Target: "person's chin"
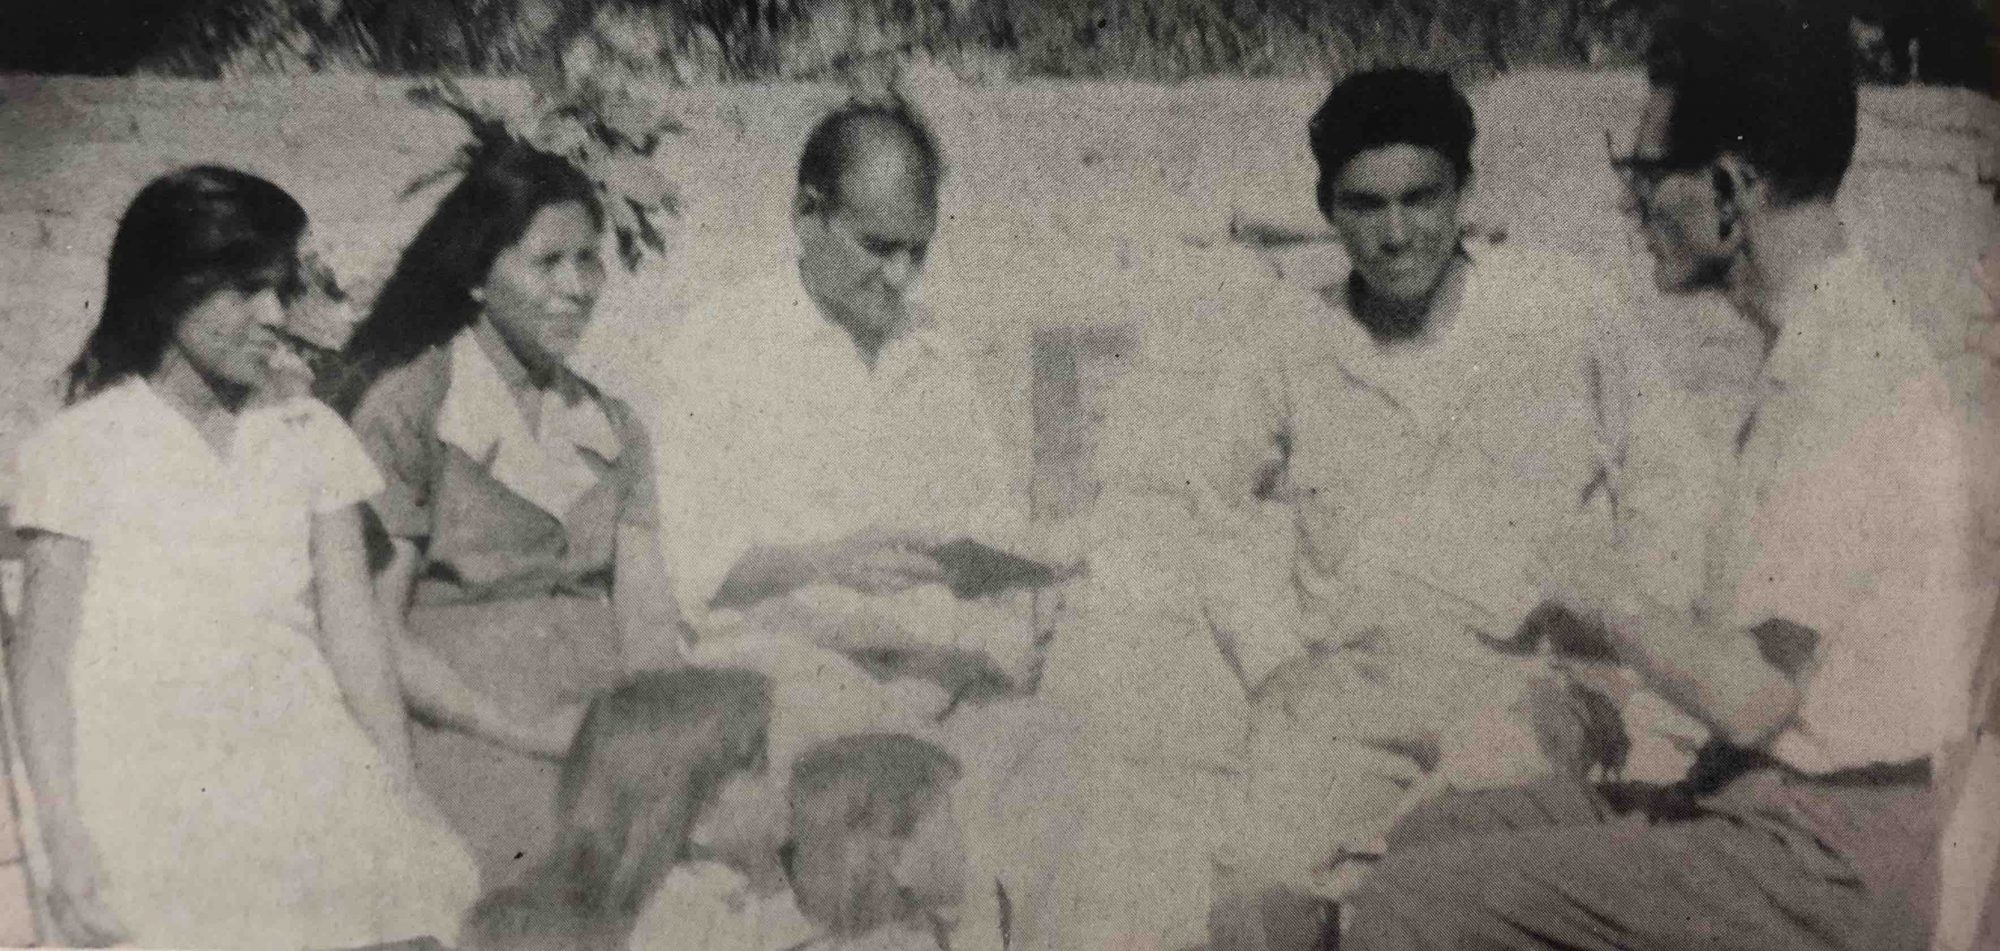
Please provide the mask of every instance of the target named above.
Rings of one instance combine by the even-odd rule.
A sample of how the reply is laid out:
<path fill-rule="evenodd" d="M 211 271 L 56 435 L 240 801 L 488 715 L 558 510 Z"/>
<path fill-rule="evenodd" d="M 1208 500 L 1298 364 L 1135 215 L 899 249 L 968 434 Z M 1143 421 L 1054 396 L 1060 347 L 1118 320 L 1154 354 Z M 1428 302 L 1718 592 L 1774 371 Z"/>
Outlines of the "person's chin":
<path fill-rule="evenodd" d="M 265 387 L 272 382 L 277 375 L 266 358 L 247 358 L 239 364 L 227 367 L 214 378 L 226 385 L 248 390 L 257 390 Z"/>
<path fill-rule="evenodd" d="M 1409 277 L 1397 277 L 1373 286 L 1373 295 L 1378 302 L 1401 310 L 1420 310 L 1428 305 L 1435 285 L 1431 282 Z"/>
<path fill-rule="evenodd" d="M 1655 255 L 1653 274 L 1655 287 L 1662 294 L 1680 296 L 1694 295 L 1717 288 L 1720 280 L 1713 270 L 1665 256 Z"/>
<path fill-rule="evenodd" d="M 1406 306 L 1426 302 L 1442 278 L 1443 268 L 1418 265 L 1383 267 L 1371 274 L 1364 272 L 1363 278 L 1370 291 L 1382 301 Z"/>

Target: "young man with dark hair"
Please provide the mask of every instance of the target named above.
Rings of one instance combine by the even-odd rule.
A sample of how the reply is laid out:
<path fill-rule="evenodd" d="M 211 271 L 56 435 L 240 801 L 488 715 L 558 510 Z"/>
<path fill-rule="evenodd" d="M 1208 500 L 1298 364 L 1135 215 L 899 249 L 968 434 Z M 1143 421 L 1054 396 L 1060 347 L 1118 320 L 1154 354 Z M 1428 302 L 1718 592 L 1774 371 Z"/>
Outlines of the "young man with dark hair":
<path fill-rule="evenodd" d="M 1474 118 L 1466 99 L 1445 75 L 1395 68 L 1356 74 L 1335 86 L 1309 125 L 1319 205 L 1347 251 L 1348 268 L 1278 306 L 1298 316 L 1269 359 L 1244 373 L 1226 466 L 1205 481 L 1232 507 L 1278 505 L 1290 510 L 1297 551 L 1289 563 L 1252 566 L 1289 582 L 1216 586 L 1207 609 L 1220 648 L 1233 659 L 1252 695 L 1246 831 L 1238 855 L 1224 857 L 1213 930 L 1219 947 L 1305 947 L 1318 939 L 1304 894 L 1325 888 L 1324 873 L 1365 865 L 1418 782 L 1489 783 L 1586 768 L 1595 755 L 1579 742 L 1545 743 L 1529 723 L 1538 709 L 1580 739 L 1582 708 L 1540 662 L 1501 651 L 1543 600 L 1546 583 L 1537 554 L 1552 540 L 1582 529 L 1584 487 L 1597 469 L 1587 346 L 1608 298 L 1580 261 L 1467 240 L 1460 210 L 1472 188 Z M 1288 639 L 1293 657 L 1252 660 L 1249 647 Z"/>
<path fill-rule="evenodd" d="M 1931 783 L 1931 755 L 1961 727 L 1979 611 L 1991 603 L 1973 595 L 1966 439 L 1936 362 L 1869 265 L 1852 248 L 1833 203 L 1855 145 L 1856 97 L 1845 21 L 1794 2 L 1690 2 L 1660 27 L 1648 58 L 1650 89 L 1633 154 L 1618 159 L 1663 292 L 1718 292 L 1765 343 L 1756 384 L 1742 402 L 1676 397 L 1674 381 L 1638 372 L 1606 389 L 1629 394 L 1629 411 L 1607 413 L 1606 442 L 1617 447 L 1618 557 L 1606 559 L 1581 608 L 1601 615 L 1615 651 L 1644 685 L 1707 726 L 1713 738 L 1684 780 L 1635 813 L 1611 817 L 1606 804 L 1551 785 L 1446 797 L 1419 809 L 1391 841 L 1390 855 L 1355 896 L 1348 948 L 1922 949 L 1935 903 L 1938 824 Z M 1696 521 L 1701 581 L 1690 598 L 1663 597 L 1650 576 L 1671 547 L 1656 522 L 1626 517 L 1635 511 L 1670 517 L 1668 499 L 1706 499 L 1678 515 Z"/>

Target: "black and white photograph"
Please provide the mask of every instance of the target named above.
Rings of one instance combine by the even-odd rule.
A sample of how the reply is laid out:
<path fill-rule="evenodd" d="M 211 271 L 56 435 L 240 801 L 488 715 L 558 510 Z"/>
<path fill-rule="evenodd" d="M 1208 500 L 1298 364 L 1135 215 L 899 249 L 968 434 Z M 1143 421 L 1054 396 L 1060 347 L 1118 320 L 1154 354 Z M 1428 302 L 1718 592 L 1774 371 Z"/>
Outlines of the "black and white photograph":
<path fill-rule="evenodd" d="M 2000 13 L 1989 0 L 0 0 L 0 947 L 301 951 L 2000 951 Z"/>

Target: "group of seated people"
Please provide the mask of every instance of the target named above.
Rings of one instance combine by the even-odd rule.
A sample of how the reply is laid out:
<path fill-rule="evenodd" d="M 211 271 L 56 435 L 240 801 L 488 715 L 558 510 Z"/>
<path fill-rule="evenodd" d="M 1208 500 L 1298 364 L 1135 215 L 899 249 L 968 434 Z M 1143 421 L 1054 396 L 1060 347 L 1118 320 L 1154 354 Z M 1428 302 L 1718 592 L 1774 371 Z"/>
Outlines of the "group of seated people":
<path fill-rule="evenodd" d="M 1460 207 L 1473 182 L 1474 113 L 1447 76 L 1406 68 L 1363 71 L 1336 83 L 1310 124 L 1318 205 L 1346 248 L 1347 269 L 1263 288 L 1197 349 L 1204 375 L 1131 373 L 1103 449 L 1146 459 L 1100 501 L 1122 523 L 1091 538 L 1028 523 L 961 329 L 914 293 L 938 224 L 942 152 L 904 104 L 854 102 L 823 117 L 803 145 L 791 212 L 796 242 L 696 307 L 631 381 L 586 380 L 573 360 L 605 283 L 606 199 L 572 162 L 488 129 L 325 375 L 302 359 L 297 315 L 318 284 L 303 207 L 266 179 L 208 164 L 148 183 L 118 223 L 99 321 L 68 373 L 68 406 L 23 444 L 12 519 L 29 542 L 20 632 L 8 649 L 17 721 L 50 869 L 50 922 L 68 944 L 195 948 L 964 949 L 1971 949 L 1996 856 L 1969 803 L 2000 792 L 2000 755 L 1980 732 L 2000 651 L 1979 646 L 1990 603 L 1973 564 L 1968 441 L 1934 358 L 1847 235 L 1834 204 L 1855 149 L 1858 93 L 1844 24 L 1785 0 L 1690 2 L 1657 25 L 1632 153 L 1612 157 L 1663 293 L 1718 293 L 1743 324 L 1748 353 L 1672 352 L 1575 260 L 1467 240 Z M 1637 748 L 1677 751 L 1686 774 L 1612 783 Z M 1060 582 L 1080 607 L 1048 644 L 1029 602 Z M 1201 664 L 1228 682 L 1218 691 L 1183 690 Z M 1153 733 L 1103 711 L 1160 711 Z"/>

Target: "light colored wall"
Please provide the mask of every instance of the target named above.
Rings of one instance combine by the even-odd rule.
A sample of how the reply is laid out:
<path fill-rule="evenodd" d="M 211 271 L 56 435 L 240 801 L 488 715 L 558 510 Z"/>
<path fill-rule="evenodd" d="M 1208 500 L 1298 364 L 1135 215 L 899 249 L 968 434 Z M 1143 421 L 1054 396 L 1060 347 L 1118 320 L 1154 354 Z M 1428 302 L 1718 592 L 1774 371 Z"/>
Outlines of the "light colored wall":
<path fill-rule="evenodd" d="M 1324 88 L 1314 80 L 1228 81 L 1178 87 L 1040 83 L 973 89 L 919 70 L 911 88 L 935 126 L 952 163 L 930 289 L 942 310 L 979 331 L 992 348 L 987 382 L 1011 429 L 1027 479 L 1028 330 L 1044 325 L 1131 324 L 1148 336 L 1253 335 L 1255 326 L 1213 326 L 1214 305 L 1288 265 L 1293 278 L 1324 250 L 1260 255 L 1228 240 L 1232 219 L 1318 229 L 1304 123 Z M 404 81 L 351 75 L 258 84 L 0 77 L 0 438 L 0 503 L 9 496 L 12 446 L 56 407 L 54 381 L 93 321 L 115 216 L 147 178 L 184 163 L 216 160 L 267 175 L 301 198 L 349 284 L 369 291 L 442 190 L 403 202 L 397 194 L 413 177 L 445 161 L 463 134 L 456 120 L 407 105 Z M 1980 359 L 1963 355 L 1966 328 L 1985 313 L 1971 264 L 2000 238 L 1992 191 L 1976 182 L 2000 132 L 2000 106 L 1978 95 L 1952 90 L 1868 89 L 1860 154 L 1844 202 L 1857 233 L 1916 307 L 1927 336 L 1956 366 L 1968 413 L 1981 404 Z M 667 335 L 689 300 L 734 278 L 758 252 L 782 240 L 796 148 L 814 117 L 844 95 L 832 87 L 772 86 L 647 91 L 670 98 L 692 131 L 665 149 L 662 163 L 688 200 L 672 256 L 618 282 L 605 300 L 588 359 L 616 362 L 635 338 Z M 1635 275 L 1634 306 L 1655 307 L 1628 252 L 1604 155 L 1603 130 L 1625 134 L 1644 87 L 1640 77 L 1623 73 L 1522 73 L 1476 91 L 1481 128 L 1474 216 L 1519 242 L 1592 256 L 1615 279 Z M 472 81 L 474 94 L 507 101 L 525 95 L 518 82 Z"/>

